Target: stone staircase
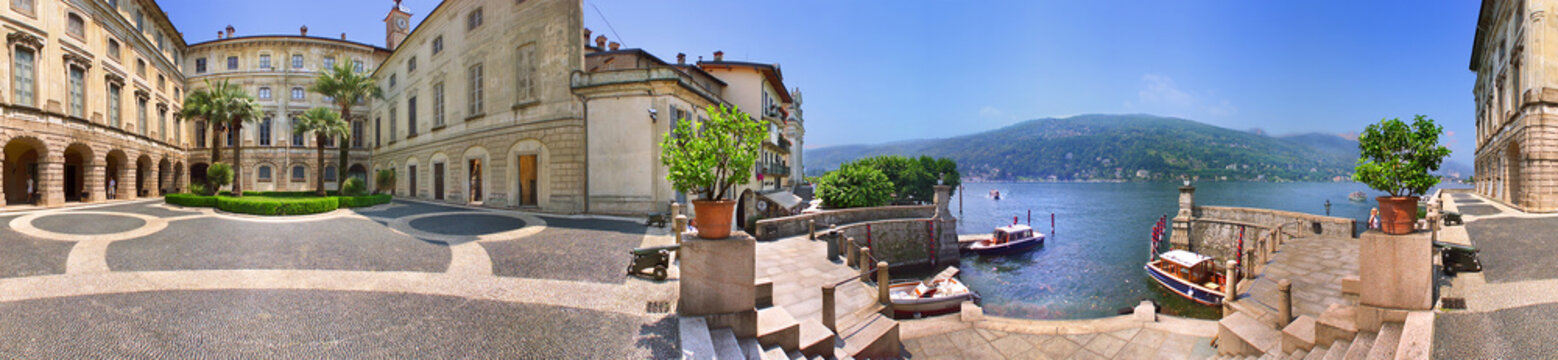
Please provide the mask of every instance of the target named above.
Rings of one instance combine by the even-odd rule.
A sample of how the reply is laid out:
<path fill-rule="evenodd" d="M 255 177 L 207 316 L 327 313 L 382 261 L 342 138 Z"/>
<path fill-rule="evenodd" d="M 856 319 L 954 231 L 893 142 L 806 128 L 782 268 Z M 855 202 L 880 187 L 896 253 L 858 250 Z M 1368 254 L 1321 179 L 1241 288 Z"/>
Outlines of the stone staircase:
<path fill-rule="evenodd" d="M 838 316 L 839 333 L 835 334 L 817 319 L 798 321 L 782 307 L 772 306 L 771 291 L 765 293 L 762 289 L 771 289 L 772 284 L 765 279 L 758 279 L 755 336 L 741 336 L 731 327 L 711 327 L 709 318 L 691 316 L 678 319 L 682 353 L 684 359 L 836 359 L 873 358 L 880 354 L 895 354 L 899 351 L 898 323 L 882 314 L 885 309 L 881 304 L 852 313 Z"/>
<path fill-rule="evenodd" d="M 1405 321 L 1389 321 L 1397 315 L 1384 311 L 1377 331 L 1360 330 L 1358 325 L 1359 313 L 1374 311 L 1350 305 L 1332 304 L 1318 319 L 1308 316 L 1299 316 L 1279 331 L 1243 312 L 1236 312 L 1219 321 L 1218 346 L 1219 359 L 1301 359 L 1308 360 L 1325 359 L 1329 360 L 1384 359 L 1424 359 L 1428 357 L 1432 335 L 1433 312 L 1422 311 L 1405 313 Z"/>

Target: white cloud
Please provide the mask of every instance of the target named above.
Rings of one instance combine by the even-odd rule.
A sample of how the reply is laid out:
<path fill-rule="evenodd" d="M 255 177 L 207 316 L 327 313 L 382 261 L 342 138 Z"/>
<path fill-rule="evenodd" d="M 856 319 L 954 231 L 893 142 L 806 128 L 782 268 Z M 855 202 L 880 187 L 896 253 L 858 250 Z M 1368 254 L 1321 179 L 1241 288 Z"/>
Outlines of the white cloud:
<path fill-rule="evenodd" d="M 979 111 L 979 116 L 989 118 L 1002 118 L 1006 117 L 1004 112 L 991 106 L 986 106 L 982 107 Z"/>
<path fill-rule="evenodd" d="M 1226 117 L 1237 113 L 1238 109 L 1227 99 L 1217 97 L 1215 92 L 1199 92 L 1181 88 L 1171 77 L 1157 74 L 1144 74 L 1141 78 L 1141 85 L 1135 101 L 1125 101 L 1125 108 L 1136 110 L 1143 110 L 1161 115 L 1192 117 L 1208 116 L 1213 117 Z"/>
<path fill-rule="evenodd" d="M 1191 94 L 1178 88 L 1173 79 L 1166 76 L 1154 74 L 1144 74 L 1142 78 L 1143 87 L 1138 93 L 1138 101 L 1144 105 L 1166 105 L 1182 107 L 1190 107 L 1195 101 L 1195 97 Z"/>
<path fill-rule="evenodd" d="M 1216 116 L 1230 116 L 1238 111 L 1237 107 L 1233 106 L 1230 101 L 1223 99 L 1218 103 L 1207 107 L 1206 110 L 1209 114 Z"/>

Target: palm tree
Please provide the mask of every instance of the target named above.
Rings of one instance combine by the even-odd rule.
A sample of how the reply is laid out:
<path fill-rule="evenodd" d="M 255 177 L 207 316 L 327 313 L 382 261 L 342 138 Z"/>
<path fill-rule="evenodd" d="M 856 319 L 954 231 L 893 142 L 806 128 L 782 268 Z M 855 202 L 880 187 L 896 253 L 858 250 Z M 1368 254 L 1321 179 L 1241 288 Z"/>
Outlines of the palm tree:
<path fill-rule="evenodd" d="M 343 136 L 350 131 L 349 126 L 335 111 L 325 107 L 316 107 L 306 111 L 301 117 L 293 130 L 295 134 L 314 133 L 316 139 L 318 167 L 316 179 L 316 194 L 320 196 L 326 196 L 324 184 L 325 156 L 326 140 L 333 136 Z"/>
<path fill-rule="evenodd" d="M 376 84 L 373 78 L 364 73 L 356 71 L 353 65 L 343 61 L 337 64 L 326 72 L 321 73 L 309 88 L 310 91 L 330 97 L 339 108 L 340 118 L 346 121 L 347 131 L 340 133 L 338 171 L 343 175 L 348 164 L 348 158 L 350 150 L 350 132 L 351 106 L 364 100 L 382 99 L 382 90 Z M 344 179 L 344 176 L 338 176 L 339 179 Z"/>
<path fill-rule="evenodd" d="M 198 119 L 206 121 L 211 127 L 211 163 L 215 163 L 220 161 L 221 138 L 218 133 L 221 128 L 220 122 L 216 117 L 217 107 L 221 101 L 217 96 L 227 93 L 231 85 L 225 81 L 213 84 L 210 80 L 205 80 L 205 87 L 189 92 L 184 99 L 180 114 L 187 119 Z"/>
<path fill-rule="evenodd" d="M 215 94 L 212 119 L 223 124 L 228 131 L 240 134 L 245 122 L 254 122 L 264 115 L 257 100 L 242 89 L 235 86 L 229 86 L 224 82 Z M 234 175 L 232 196 L 242 197 L 243 188 L 242 184 L 241 141 L 235 141 L 232 146 Z"/>

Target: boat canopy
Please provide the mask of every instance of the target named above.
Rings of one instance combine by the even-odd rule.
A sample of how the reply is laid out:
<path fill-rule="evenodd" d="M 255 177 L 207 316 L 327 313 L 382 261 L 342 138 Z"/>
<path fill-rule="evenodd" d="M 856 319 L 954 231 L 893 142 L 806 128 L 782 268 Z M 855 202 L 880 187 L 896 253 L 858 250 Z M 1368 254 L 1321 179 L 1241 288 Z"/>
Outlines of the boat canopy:
<path fill-rule="evenodd" d="M 1009 234 L 1022 232 L 1032 230 L 1031 226 L 1020 224 L 1014 224 L 1009 226 L 997 227 L 995 230 L 999 232 L 1003 232 Z"/>
<path fill-rule="evenodd" d="M 1193 267 L 1202 262 L 1210 260 L 1213 258 L 1207 256 L 1183 250 L 1171 250 L 1160 254 L 1160 257 L 1165 260 L 1170 261 L 1187 268 Z"/>

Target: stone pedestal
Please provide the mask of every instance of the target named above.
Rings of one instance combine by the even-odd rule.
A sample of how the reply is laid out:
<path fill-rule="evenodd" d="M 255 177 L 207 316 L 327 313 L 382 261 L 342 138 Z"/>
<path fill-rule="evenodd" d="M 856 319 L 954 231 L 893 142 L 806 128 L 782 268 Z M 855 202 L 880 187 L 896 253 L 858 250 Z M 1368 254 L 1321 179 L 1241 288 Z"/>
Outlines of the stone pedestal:
<path fill-rule="evenodd" d="M 755 239 L 743 231 L 735 231 L 727 239 L 709 240 L 691 236 L 684 238 L 680 252 L 680 290 L 679 313 L 685 316 L 696 316 L 753 311 L 755 307 Z"/>
<path fill-rule="evenodd" d="M 957 220 L 949 209 L 952 187 L 947 185 L 934 185 L 936 210 L 932 219 L 936 239 L 935 253 L 932 262 L 937 266 L 955 266 L 960 264 L 960 255 L 957 231 Z"/>
<path fill-rule="evenodd" d="M 1390 309 L 1427 310 L 1432 308 L 1433 252 L 1429 232 L 1421 231 L 1405 235 L 1386 235 L 1376 230 L 1370 230 L 1360 237 L 1359 259 L 1361 288 L 1359 301 L 1361 305 Z"/>
<path fill-rule="evenodd" d="M 1191 225 L 1194 215 L 1194 197 L 1195 187 L 1187 185 L 1178 188 L 1179 192 L 1178 202 L 1179 208 L 1175 216 L 1172 220 L 1172 229 L 1170 240 L 1171 249 L 1180 250 L 1190 250 L 1191 238 L 1190 240 Z"/>

